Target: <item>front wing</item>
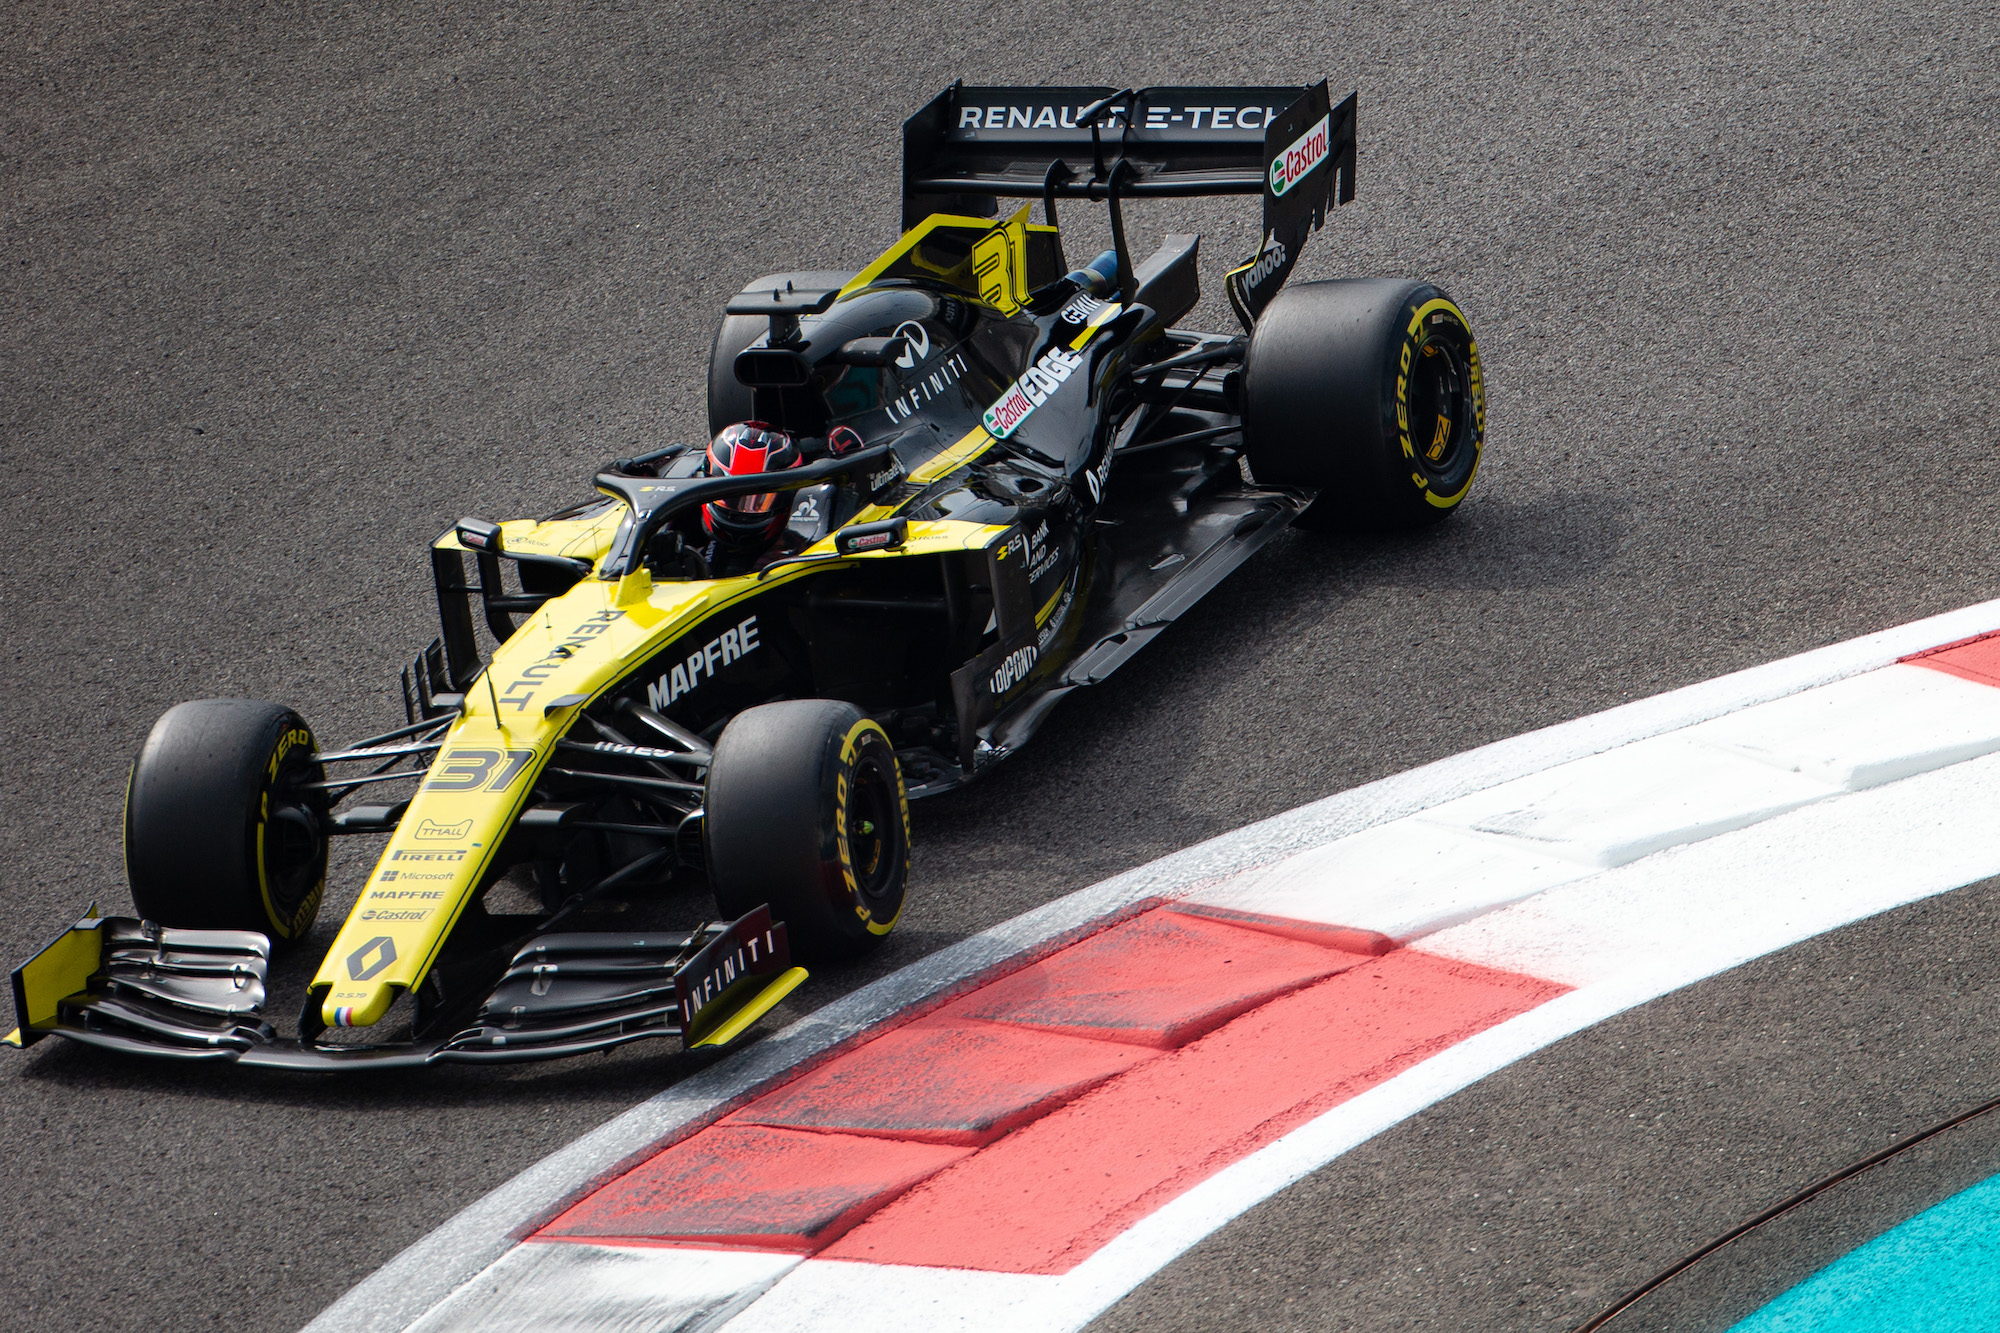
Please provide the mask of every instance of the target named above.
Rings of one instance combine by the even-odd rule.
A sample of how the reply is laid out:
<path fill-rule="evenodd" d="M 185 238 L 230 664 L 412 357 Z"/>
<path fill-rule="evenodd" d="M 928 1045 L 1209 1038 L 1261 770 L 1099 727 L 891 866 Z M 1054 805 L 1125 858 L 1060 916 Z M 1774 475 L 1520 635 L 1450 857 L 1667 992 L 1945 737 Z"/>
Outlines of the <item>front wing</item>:
<path fill-rule="evenodd" d="M 805 979 L 805 969 L 792 967 L 784 927 L 763 907 L 729 924 L 712 924 L 689 934 L 554 933 L 538 936 L 519 949 L 469 1024 L 437 1040 L 338 1046 L 280 1037 L 265 1017 L 270 941 L 256 932 L 173 929 L 128 917 L 99 917 L 94 909 L 11 974 L 19 1027 L 4 1040 L 21 1048 L 54 1034 L 100 1048 L 152 1056 L 311 1071 L 408 1067 L 450 1062 L 491 1063 L 560 1058 L 654 1037 L 678 1037 L 686 1048 L 727 1045 Z"/>

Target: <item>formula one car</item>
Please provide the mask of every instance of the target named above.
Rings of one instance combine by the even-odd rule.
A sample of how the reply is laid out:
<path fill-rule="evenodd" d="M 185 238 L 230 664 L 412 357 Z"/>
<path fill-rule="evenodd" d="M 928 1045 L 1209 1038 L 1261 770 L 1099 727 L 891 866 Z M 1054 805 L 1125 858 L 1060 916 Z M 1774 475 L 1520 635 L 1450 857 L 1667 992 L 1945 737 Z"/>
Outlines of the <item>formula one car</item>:
<path fill-rule="evenodd" d="M 309 1068 L 565 1055 L 658 1035 L 711 1044 L 734 1038 L 804 975 L 790 961 L 853 956 L 895 928 L 907 896 L 910 800 L 965 784 L 1024 744 L 1066 693 L 1103 680 L 1286 526 L 1397 529 L 1444 519 L 1468 494 L 1483 450 L 1485 389 L 1468 321 L 1442 290 L 1415 280 L 1345 280 L 1284 286 L 1305 241 L 1354 190 L 1356 98 L 1332 106 L 1325 83 L 1303 88 L 949 88 L 905 124 L 902 238 L 859 273 L 793 272 L 756 279 L 728 304 L 710 356 L 710 443 L 620 459 L 595 476 L 595 497 L 542 520 L 459 521 L 431 549 L 443 633 L 403 674 L 405 726 L 332 750 L 289 708 L 235 699 L 180 704 L 158 723 L 132 768 L 125 824 L 128 879 L 142 919 L 88 916 L 13 975 L 21 1045 L 50 1034 L 133 1052 Z M 1176 234 L 1143 260 L 1127 248 L 1125 200 L 1227 194 L 1261 196 L 1260 244 L 1222 278 L 1240 333 L 1180 328 L 1198 300 L 1198 236 Z M 296 1038 L 281 1038 L 263 1014 L 271 946 L 305 937 L 321 904 L 331 837 L 387 834 L 387 844 L 307 991 Z M 558 931 L 607 897 L 664 888 L 681 871 L 704 876 L 726 924 L 668 936 Z M 1113 248 L 1073 268 L 1056 222 L 1059 200 L 1106 204 Z M 531 872 L 543 913 L 490 912 L 486 896 L 509 872 Z"/>

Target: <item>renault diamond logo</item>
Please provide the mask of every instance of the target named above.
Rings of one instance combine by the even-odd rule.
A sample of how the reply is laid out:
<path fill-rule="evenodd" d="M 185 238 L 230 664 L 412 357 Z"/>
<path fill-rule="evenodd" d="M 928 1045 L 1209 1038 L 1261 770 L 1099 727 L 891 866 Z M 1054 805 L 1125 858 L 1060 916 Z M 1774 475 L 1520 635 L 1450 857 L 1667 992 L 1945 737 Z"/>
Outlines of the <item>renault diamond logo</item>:
<path fill-rule="evenodd" d="M 356 981 L 369 981 L 394 962 L 397 956 L 393 942 L 389 936 L 377 936 L 352 953 L 346 962 L 351 978 Z"/>

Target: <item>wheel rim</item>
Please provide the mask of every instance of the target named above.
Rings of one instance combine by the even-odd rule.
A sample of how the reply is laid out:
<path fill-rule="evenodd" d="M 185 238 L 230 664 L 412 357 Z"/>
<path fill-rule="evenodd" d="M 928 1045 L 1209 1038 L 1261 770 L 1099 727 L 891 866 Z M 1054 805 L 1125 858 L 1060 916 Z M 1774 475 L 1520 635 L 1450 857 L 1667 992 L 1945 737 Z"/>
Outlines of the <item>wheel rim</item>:
<path fill-rule="evenodd" d="M 1468 449 L 1474 423 L 1468 370 L 1458 349 L 1446 340 L 1430 339 L 1422 343 L 1411 365 L 1408 399 L 1410 405 L 1409 440 L 1417 467 L 1432 481 L 1453 478 L 1460 469 Z"/>
<path fill-rule="evenodd" d="M 857 896 L 872 915 L 894 918 L 901 844 L 896 836 L 898 805 L 888 777 L 874 759 L 863 759 L 855 766 L 853 787 L 843 836 L 846 840 Z"/>
<path fill-rule="evenodd" d="M 275 891 L 274 896 L 282 906 L 295 906 L 316 876 L 317 861 L 322 843 L 309 811 L 299 806 L 283 806 L 274 811 L 270 821 L 271 836 L 267 839 L 265 861 Z"/>
<path fill-rule="evenodd" d="M 271 908 L 287 927 L 323 884 L 327 846 L 319 814 L 313 807 L 310 794 L 299 790 L 301 784 L 320 778 L 316 765 L 290 762 L 283 767 L 267 793 L 270 813 L 264 822 L 261 843 L 262 872 Z"/>

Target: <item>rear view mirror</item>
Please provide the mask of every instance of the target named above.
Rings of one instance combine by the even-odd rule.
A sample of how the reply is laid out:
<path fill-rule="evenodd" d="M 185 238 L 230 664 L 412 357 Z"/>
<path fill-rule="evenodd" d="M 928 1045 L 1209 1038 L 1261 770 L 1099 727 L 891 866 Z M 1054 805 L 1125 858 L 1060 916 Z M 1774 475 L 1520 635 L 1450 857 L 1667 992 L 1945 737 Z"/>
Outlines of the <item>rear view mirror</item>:
<path fill-rule="evenodd" d="M 502 551 L 502 530 L 499 524 L 468 517 L 459 520 L 455 530 L 459 543 L 470 550 L 498 554 Z"/>
<path fill-rule="evenodd" d="M 853 339 L 843 345 L 832 359 L 844 364 L 857 367 L 887 367 L 908 353 L 908 338 L 901 336 L 889 337 L 869 337 Z"/>
<path fill-rule="evenodd" d="M 900 518 L 850 526 L 835 534 L 835 550 L 842 555 L 853 555 L 869 551 L 900 548 L 907 542 L 907 519 Z"/>

